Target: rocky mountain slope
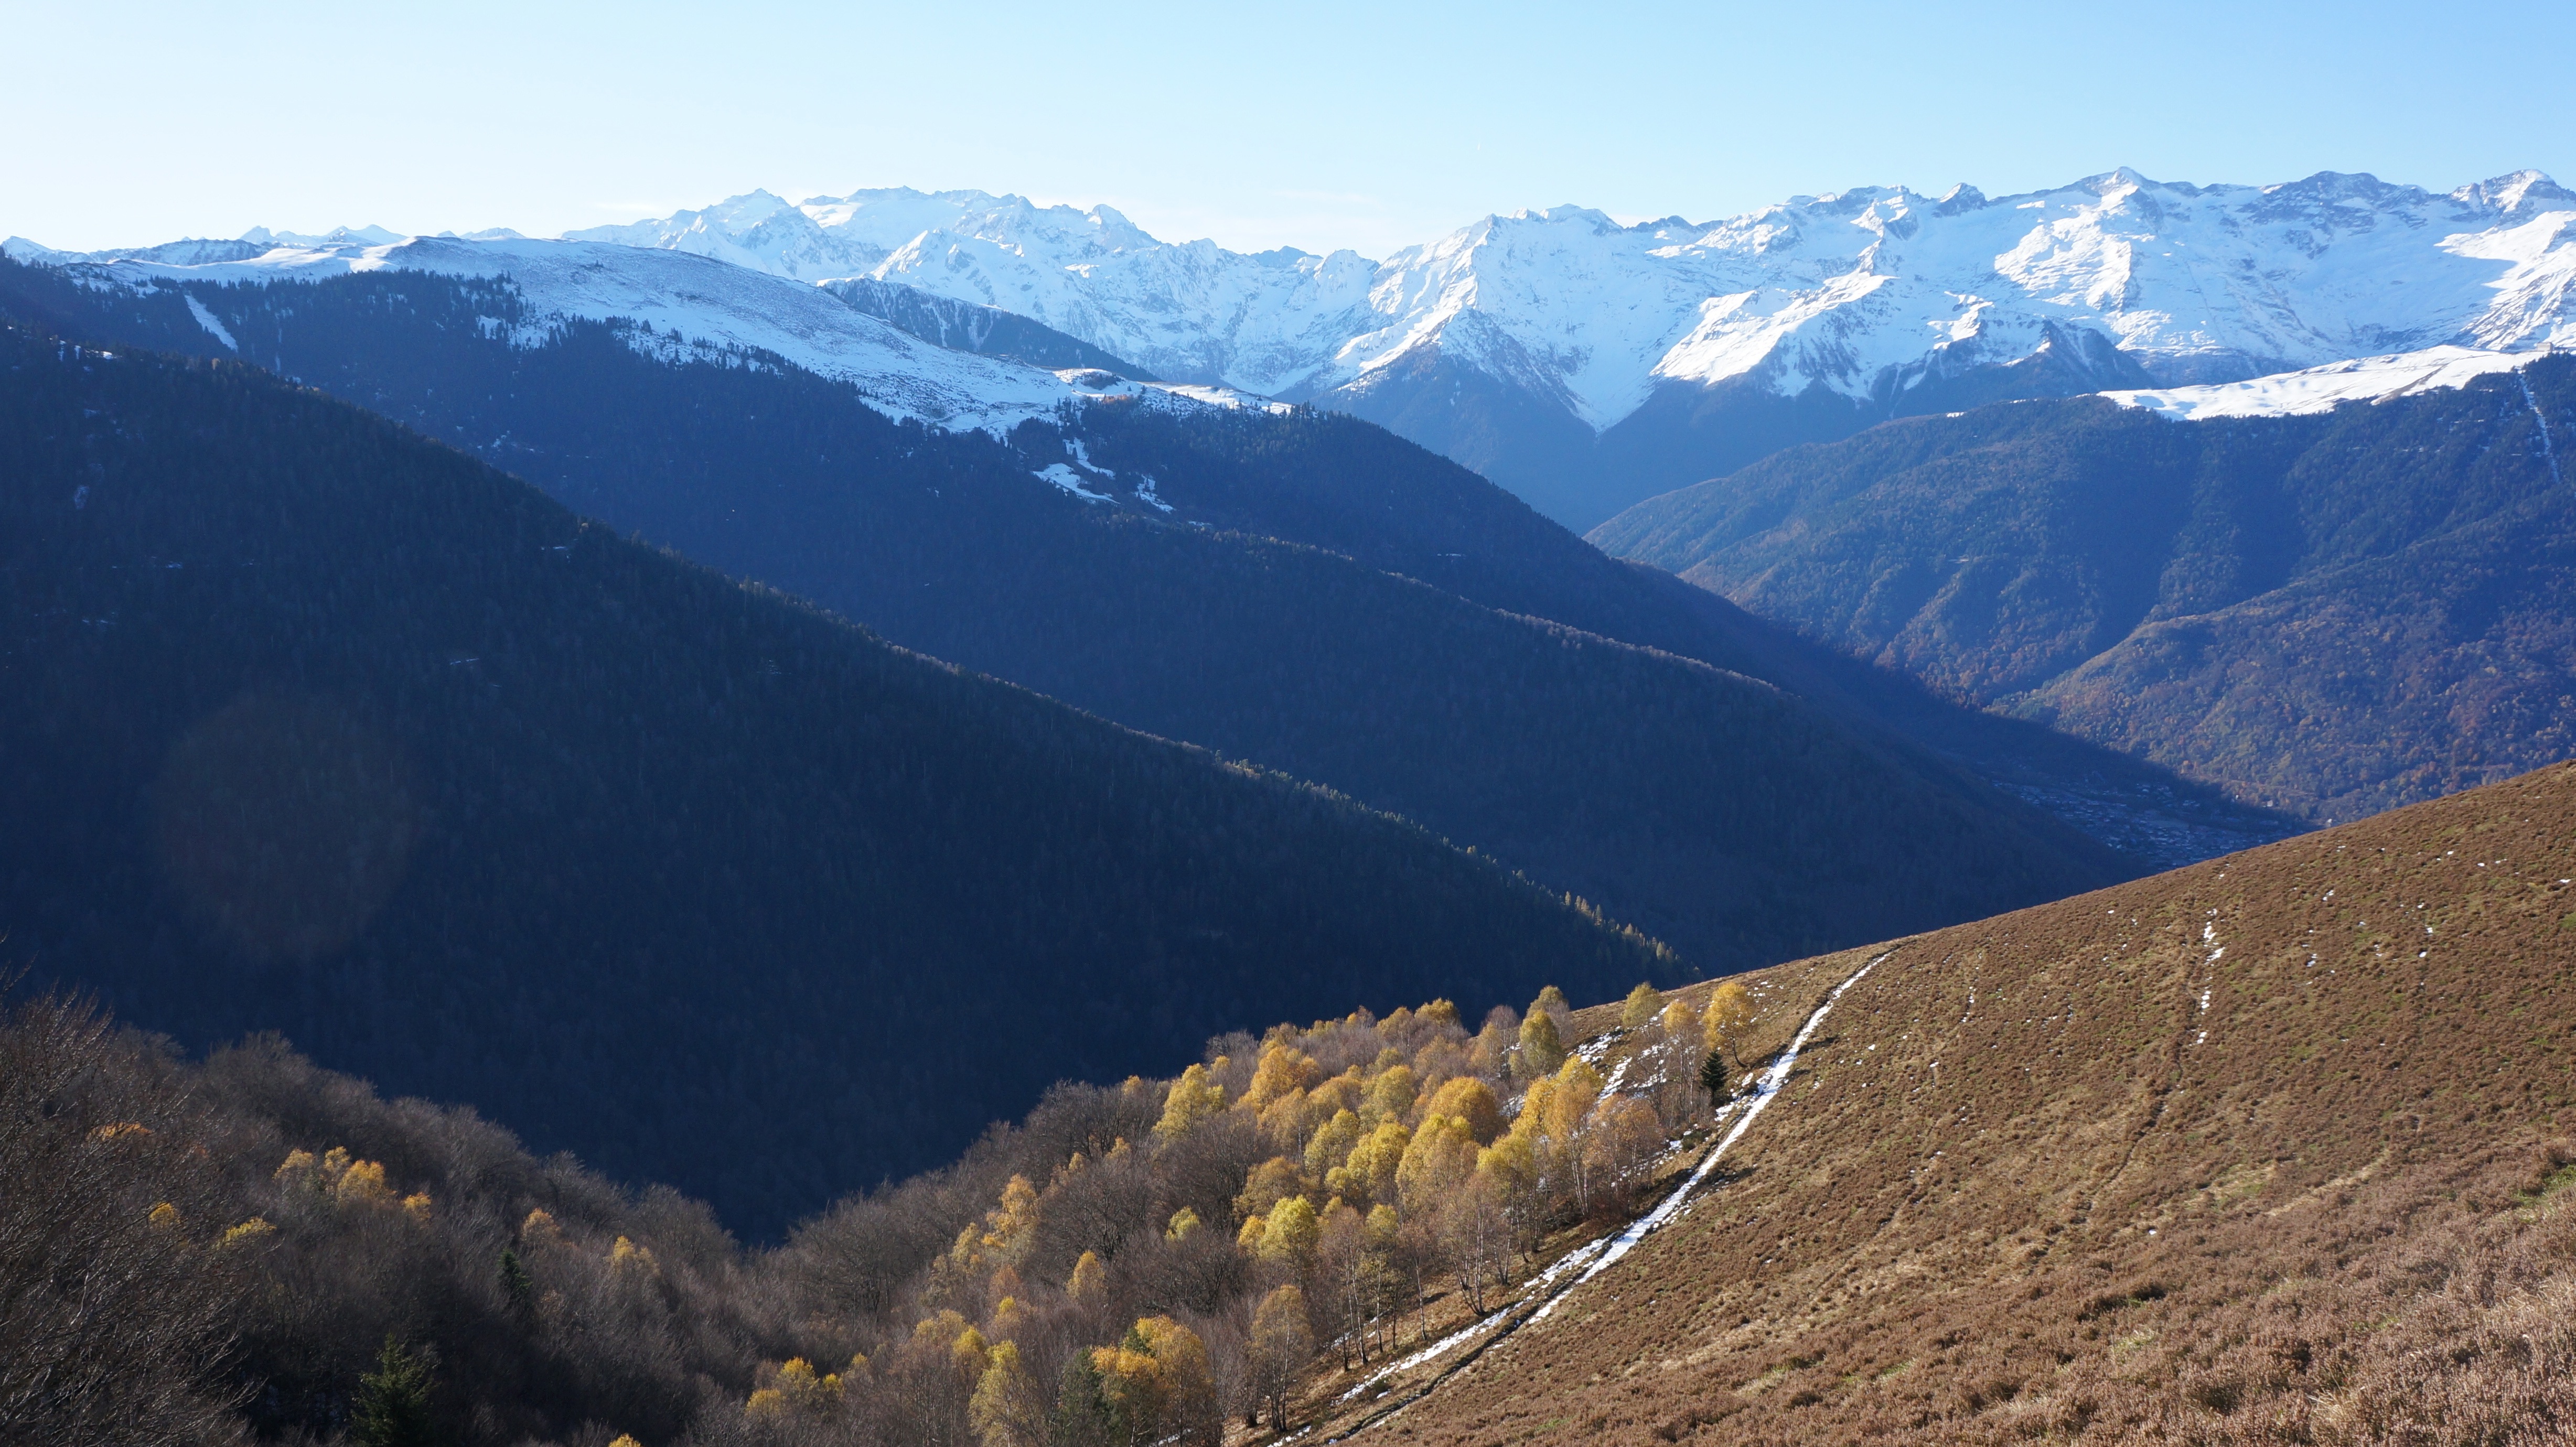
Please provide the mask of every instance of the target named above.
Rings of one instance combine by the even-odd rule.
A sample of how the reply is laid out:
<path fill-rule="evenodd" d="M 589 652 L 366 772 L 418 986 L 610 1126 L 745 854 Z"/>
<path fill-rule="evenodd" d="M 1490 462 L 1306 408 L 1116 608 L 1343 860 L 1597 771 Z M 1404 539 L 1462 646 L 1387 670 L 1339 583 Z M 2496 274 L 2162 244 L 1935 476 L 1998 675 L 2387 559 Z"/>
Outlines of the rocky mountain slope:
<path fill-rule="evenodd" d="M 2027 716 L 2318 820 L 2349 817 L 2516 773 L 2576 749 L 2576 684 L 2565 592 L 2576 519 L 2559 452 L 2576 426 L 2576 357 L 2546 356 L 2501 371 L 2493 354 L 2457 354 L 2170 392 L 2024 403 L 1889 424 L 1838 444 L 1788 451 L 1733 475 L 1643 503 L 1593 534 L 1607 550 L 1667 568 L 1809 636 L 1904 670 L 1957 698 Z M 2375 405 L 2353 400 L 2354 390 L 2394 393 Z"/>
<path fill-rule="evenodd" d="M 2561 765 L 2434 803 L 1990 921 L 1759 973 L 1760 1054 L 1800 1045 L 1775 1097 L 1668 1222 L 1580 1286 L 1545 1274 L 1528 1289 L 1554 1304 L 1480 1352 L 1475 1331 L 1398 1366 L 1385 1391 L 1322 1395 L 1318 1432 L 1369 1443 L 1941 1441 L 2547 1442 L 2576 1424 L 2576 1342 L 2565 1308 L 2576 1241 L 2571 935 L 2576 935 L 2576 767 Z"/>

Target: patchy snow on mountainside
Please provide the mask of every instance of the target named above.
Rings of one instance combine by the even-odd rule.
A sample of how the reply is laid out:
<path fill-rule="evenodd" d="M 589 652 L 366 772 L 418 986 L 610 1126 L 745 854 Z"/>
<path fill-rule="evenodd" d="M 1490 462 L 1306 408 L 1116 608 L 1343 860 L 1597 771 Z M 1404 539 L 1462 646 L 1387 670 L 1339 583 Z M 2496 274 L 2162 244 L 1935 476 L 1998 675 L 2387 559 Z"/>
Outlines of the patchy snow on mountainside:
<path fill-rule="evenodd" d="M 2457 388 L 2477 377 L 2525 367 L 2552 350 L 2511 353 L 2445 345 L 2416 352 L 2363 358 L 2229 383 L 2162 389 L 2116 390 L 2100 394 L 2123 406 L 2152 411 L 2177 420 L 2304 415 L 2327 412 L 2345 402 L 2377 402 L 2421 392 Z"/>
<path fill-rule="evenodd" d="M 2221 382 L 2444 344 L 2496 352 L 2575 344 L 2576 197 L 2534 171 L 2440 193 L 2334 172 L 2270 187 L 2170 185 L 2121 169 L 2050 191 L 1991 199 L 1964 185 L 1937 199 L 1893 187 L 1802 198 L 1713 224 L 1670 219 L 1625 227 L 1579 206 L 1492 217 L 1382 261 L 1285 249 L 1254 255 L 1155 240 L 1111 208 L 1047 207 L 973 191 L 872 190 L 792 204 L 762 191 L 666 219 L 576 233 L 582 239 L 692 252 L 800 280 L 862 275 L 1024 315 L 1171 378 L 1293 398 L 1318 397 L 1429 351 L 1552 401 L 1598 431 L 1631 414 L 1662 383 L 1714 384 L 1746 376 L 1784 397 L 1821 385 L 1850 398 L 1887 401 L 1928 379 L 2029 359 L 2061 337 L 2091 336 L 2169 387 Z"/>
<path fill-rule="evenodd" d="M 283 285 L 360 272 L 410 270 L 451 276 L 509 279 L 539 320 L 517 340 L 530 345 L 543 339 L 550 318 L 622 322 L 630 346 L 675 361 L 756 348 L 789 364 L 855 385 L 874 408 L 900 419 L 920 419 L 951 428 L 1004 429 L 1086 396 L 1116 395 L 1133 385 L 1098 387 L 1025 364 L 937 347 L 856 310 L 814 287 L 691 254 L 593 243 L 515 239 L 416 238 L 391 242 L 277 246 L 246 258 L 175 261 L 126 255 L 103 259 L 55 253 L 30 258 L 70 268 L 94 285 L 143 285 L 154 279 Z"/>

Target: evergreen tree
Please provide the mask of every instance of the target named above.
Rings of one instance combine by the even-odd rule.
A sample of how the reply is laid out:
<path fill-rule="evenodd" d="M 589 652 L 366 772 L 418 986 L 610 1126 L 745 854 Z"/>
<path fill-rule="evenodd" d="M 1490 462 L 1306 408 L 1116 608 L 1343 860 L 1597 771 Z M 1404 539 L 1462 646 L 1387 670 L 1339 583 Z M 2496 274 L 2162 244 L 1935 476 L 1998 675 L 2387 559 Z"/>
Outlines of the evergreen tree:
<path fill-rule="evenodd" d="M 379 1352 L 376 1370 L 362 1377 L 352 1416 L 351 1441 L 361 1447 L 434 1447 L 441 1439 L 434 1425 L 429 1400 L 430 1378 L 428 1364 L 389 1334 Z"/>
<path fill-rule="evenodd" d="M 1105 1394 L 1103 1380 L 1090 1351 L 1073 1351 L 1063 1370 L 1055 1412 L 1049 1425 L 1048 1440 L 1058 1447 L 1123 1447 L 1116 1430 L 1115 1413 Z"/>
<path fill-rule="evenodd" d="M 1723 1055 L 1713 1047 L 1706 1054 L 1699 1072 L 1699 1084 L 1709 1095 L 1712 1109 L 1721 1108 L 1733 1099 Z"/>
<path fill-rule="evenodd" d="M 499 1270 L 500 1284 L 508 1307 L 514 1314 L 525 1316 L 533 1312 L 535 1303 L 534 1282 L 514 1248 L 505 1247 L 501 1252 Z"/>

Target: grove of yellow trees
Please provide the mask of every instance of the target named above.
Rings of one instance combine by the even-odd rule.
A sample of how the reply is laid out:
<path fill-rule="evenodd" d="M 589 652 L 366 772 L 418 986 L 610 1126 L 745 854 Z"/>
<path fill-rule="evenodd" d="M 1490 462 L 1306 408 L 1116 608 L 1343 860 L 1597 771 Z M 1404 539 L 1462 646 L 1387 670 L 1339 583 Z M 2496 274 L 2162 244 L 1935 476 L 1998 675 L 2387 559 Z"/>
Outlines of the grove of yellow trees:
<path fill-rule="evenodd" d="M 1421 1308 L 1444 1285 L 1472 1312 L 1486 1311 L 1553 1230 L 1635 1211 L 1659 1159 L 1705 1108 L 1697 1086 L 1706 1040 L 1739 1048 L 1753 1012 L 1741 989 L 1716 993 L 1707 1012 L 1641 984 L 1617 1011 L 1626 1046 L 1616 1089 L 1575 1040 L 1569 1004 L 1552 988 L 1522 1013 L 1499 1008 L 1471 1032 L 1448 1001 L 1217 1041 L 1206 1059 L 1159 1083 L 1132 1079 L 1097 1108 L 1126 1127 L 1090 1126 L 1050 1174 L 1010 1173 L 907 1292 L 919 1316 L 911 1333 L 829 1375 L 789 1361 L 752 1395 L 742 1426 L 764 1441 L 833 1440 L 814 1425 L 873 1411 L 911 1441 L 966 1434 L 982 1447 L 1108 1447 L 1220 1441 L 1227 1411 L 1280 1432 L 1291 1430 L 1297 1384 L 1320 1352 L 1362 1365 L 1428 1332 Z"/>

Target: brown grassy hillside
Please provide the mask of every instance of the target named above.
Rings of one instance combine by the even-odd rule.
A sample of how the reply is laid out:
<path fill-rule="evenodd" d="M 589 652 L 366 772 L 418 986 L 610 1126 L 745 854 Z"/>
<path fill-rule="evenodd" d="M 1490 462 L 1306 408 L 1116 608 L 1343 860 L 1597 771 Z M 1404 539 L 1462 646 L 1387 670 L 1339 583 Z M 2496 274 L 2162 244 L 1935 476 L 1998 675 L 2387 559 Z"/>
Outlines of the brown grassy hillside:
<path fill-rule="evenodd" d="M 1810 1040 L 1786 1086 L 1686 1214 L 1410 1407 L 1367 1425 L 1361 1440 L 1423 1444 L 1916 1441 L 2545 1442 L 2576 1432 L 2576 1172 L 2566 1136 L 2576 1118 L 2576 766 L 2568 765 L 2114 889 L 1898 942 Z M 1763 971 L 1766 1043 L 1780 1041 L 1872 951 Z"/>

